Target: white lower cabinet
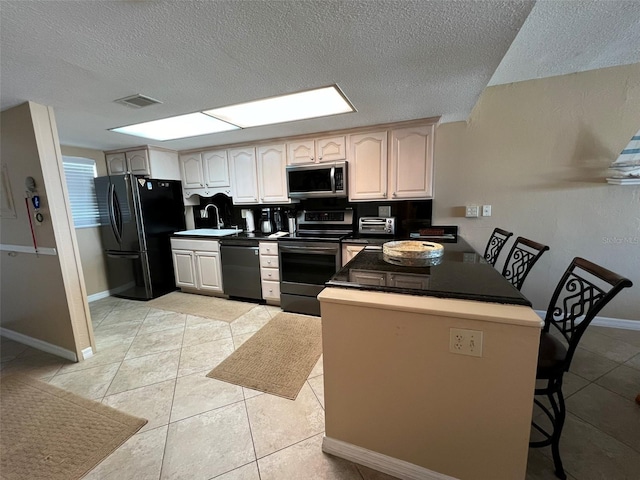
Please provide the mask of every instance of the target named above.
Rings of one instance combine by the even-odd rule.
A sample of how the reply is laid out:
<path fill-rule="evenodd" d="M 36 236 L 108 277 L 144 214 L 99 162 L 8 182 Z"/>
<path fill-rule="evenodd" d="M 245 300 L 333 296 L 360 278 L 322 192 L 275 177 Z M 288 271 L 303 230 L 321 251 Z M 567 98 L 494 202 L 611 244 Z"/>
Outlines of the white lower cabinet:
<path fill-rule="evenodd" d="M 361 251 L 365 248 L 366 245 L 358 244 L 344 244 L 343 242 L 342 249 L 342 266 L 344 266 L 351 260 Z"/>
<path fill-rule="evenodd" d="M 276 242 L 259 242 L 260 263 L 260 267 L 262 287 L 262 294 L 267 303 L 276 304 L 280 304 L 280 282 L 279 269 L 278 246 Z"/>
<path fill-rule="evenodd" d="M 223 293 L 219 247 L 219 242 L 210 240 L 178 239 L 172 238 L 171 242 L 176 286 L 187 291 L 196 291 L 200 293 Z"/>

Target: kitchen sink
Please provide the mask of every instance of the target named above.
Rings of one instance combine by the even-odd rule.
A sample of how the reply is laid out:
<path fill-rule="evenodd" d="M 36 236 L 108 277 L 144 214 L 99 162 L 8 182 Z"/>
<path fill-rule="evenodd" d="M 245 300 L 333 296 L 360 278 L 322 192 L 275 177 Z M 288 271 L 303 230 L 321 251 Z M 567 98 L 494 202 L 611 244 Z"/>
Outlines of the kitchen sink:
<path fill-rule="evenodd" d="M 201 228 L 199 229 L 188 230 L 177 232 L 175 232 L 175 235 L 200 236 L 221 237 L 236 234 L 243 231 L 239 229 L 219 229 Z"/>

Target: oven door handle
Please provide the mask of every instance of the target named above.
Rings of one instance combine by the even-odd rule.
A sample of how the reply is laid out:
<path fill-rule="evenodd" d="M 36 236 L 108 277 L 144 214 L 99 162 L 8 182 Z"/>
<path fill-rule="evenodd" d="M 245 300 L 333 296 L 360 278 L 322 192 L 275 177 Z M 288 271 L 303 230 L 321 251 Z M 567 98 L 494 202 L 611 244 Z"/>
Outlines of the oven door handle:
<path fill-rule="evenodd" d="M 320 247 L 304 247 L 284 246 L 280 246 L 280 252 L 295 251 L 303 251 L 315 253 L 326 253 L 335 254 L 339 250 L 334 248 Z"/>

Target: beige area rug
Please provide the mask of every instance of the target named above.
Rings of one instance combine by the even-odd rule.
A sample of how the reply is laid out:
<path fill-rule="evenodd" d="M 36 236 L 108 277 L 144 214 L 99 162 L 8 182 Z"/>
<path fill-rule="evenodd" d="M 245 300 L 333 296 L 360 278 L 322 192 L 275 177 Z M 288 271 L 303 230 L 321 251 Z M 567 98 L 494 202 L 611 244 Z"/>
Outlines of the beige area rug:
<path fill-rule="evenodd" d="M 255 304 L 202 295 L 177 292 L 173 292 L 149 301 L 148 305 L 154 308 L 168 310 L 222 321 L 231 322 L 249 311 L 257 305 Z"/>
<path fill-rule="evenodd" d="M 0 478 L 4 480 L 33 479 L 62 480 L 72 480 L 81 478 L 146 424 L 147 420 L 134 417 L 97 402 L 86 399 L 35 379 L 20 375 L 12 375 L 1 378 L 0 393 L 1 410 L 0 415 Z"/>
<path fill-rule="evenodd" d="M 206 376 L 209 377 L 294 400 L 322 353 L 321 322 L 320 318 L 284 313 L 279 313 Z"/>

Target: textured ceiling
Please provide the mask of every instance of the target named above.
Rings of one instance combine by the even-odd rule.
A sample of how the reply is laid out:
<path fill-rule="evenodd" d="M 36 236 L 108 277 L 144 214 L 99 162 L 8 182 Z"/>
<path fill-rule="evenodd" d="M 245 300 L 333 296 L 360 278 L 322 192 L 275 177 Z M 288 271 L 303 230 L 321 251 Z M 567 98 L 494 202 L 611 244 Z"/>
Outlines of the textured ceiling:
<path fill-rule="evenodd" d="M 149 143 L 179 150 L 441 115 L 444 122 L 465 119 L 494 74 L 494 84 L 517 80 L 524 62 L 531 78 L 545 75 L 554 58 L 532 66 L 526 46 L 519 46 L 521 25 L 532 31 L 526 41 L 536 41 L 535 29 L 556 17 L 543 14 L 548 2 L 536 6 L 544 11 L 525 24 L 534 0 L 512 0 L 481 2 L 468 0 L 396 1 L 387 0 L 313 1 L 77 1 L 2 1 L 0 5 L 0 97 L 2 110 L 29 100 L 54 107 L 62 144 L 102 149 L 121 148 Z M 337 83 L 357 109 L 356 113 L 164 142 L 151 141 L 107 131 L 111 128 L 326 85 Z M 160 100 L 165 103 L 137 110 L 117 104 L 112 100 L 138 93 Z M 535 46 L 549 55 L 560 32 L 545 33 Z M 576 58 L 571 44 L 563 54 Z M 593 56 L 589 68 L 597 68 L 597 53 Z M 582 65 L 569 65 L 568 69 L 584 69 Z M 607 48 L 606 55 L 619 49 Z"/>

